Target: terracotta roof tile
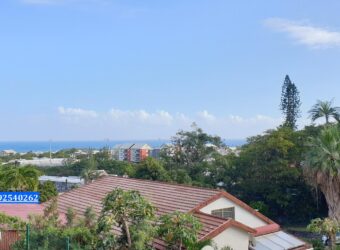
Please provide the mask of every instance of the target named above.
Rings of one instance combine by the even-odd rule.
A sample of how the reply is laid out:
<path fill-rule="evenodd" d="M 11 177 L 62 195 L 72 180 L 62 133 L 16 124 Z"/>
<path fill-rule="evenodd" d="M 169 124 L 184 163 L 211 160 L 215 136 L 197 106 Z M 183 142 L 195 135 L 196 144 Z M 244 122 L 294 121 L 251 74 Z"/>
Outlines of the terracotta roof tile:
<path fill-rule="evenodd" d="M 101 203 L 106 194 L 117 188 L 121 188 L 124 190 L 136 190 L 140 192 L 142 196 L 149 200 L 157 209 L 157 214 L 159 215 L 175 211 L 188 212 L 206 200 L 220 192 L 219 190 L 207 189 L 161 182 L 150 181 L 112 176 L 106 176 L 92 183 L 63 194 L 58 197 L 58 207 L 60 212 L 66 212 L 68 207 L 73 207 L 79 215 L 84 213 L 87 207 L 92 206 L 97 213 L 99 213 L 101 209 Z"/>

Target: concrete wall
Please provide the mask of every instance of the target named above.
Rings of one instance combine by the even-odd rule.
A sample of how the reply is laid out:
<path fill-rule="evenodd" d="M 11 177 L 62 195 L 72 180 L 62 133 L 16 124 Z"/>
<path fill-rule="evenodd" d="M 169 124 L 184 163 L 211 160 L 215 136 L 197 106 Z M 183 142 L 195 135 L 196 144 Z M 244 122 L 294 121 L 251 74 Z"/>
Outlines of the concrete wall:
<path fill-rule="evenodd" d="M 231 207 L 235 207 L 235 220 L 244 224 L 250 227 L 254 228 L 266 225 L 268 224 L 262 220 L 245 209 L 233 202 L 223 197 L 202 208 L 200 211 L 205 213 L 210 214 L 212 210 L 226 208 Z"/>
<path fill-rule="evenodd" d="M 212 239 L 213 243 L 212 246 L 207 246 L 202 249 L 203 250 L 214 250 L 218 249 L 219 250 L 223 248 L 224 247 L 229 247 L 233 249 L 234 250 L 248 250 L 249 245 L 250 235 L 246 232 L 240 229 L 234 227 L 230 227 Z"/>

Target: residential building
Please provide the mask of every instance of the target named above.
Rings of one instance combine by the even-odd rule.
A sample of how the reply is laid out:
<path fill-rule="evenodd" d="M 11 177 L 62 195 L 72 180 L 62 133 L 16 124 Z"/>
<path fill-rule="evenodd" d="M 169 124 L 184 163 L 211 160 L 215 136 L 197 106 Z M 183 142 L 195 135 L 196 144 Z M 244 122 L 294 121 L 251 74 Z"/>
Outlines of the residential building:
<path fill-rule="evenodd" d="M 125 161 L 137 163 L 142 161 L 149 156 L 149 151 L 153 149 L 148 145 L 146 144 L 125 144 L 121 145 L 116 145 L 111 151 L 114 159 L 121 161 Z"/>
<path fill-rule="evenodd" d="M 60 213 L 65 214 L 70 206 L 80 215 L 84 214 L 86 208 L 92 206 L 99 216 L 102 206 L 102 201 L 106 194 L 116 188 L 121 188 L 124 190 L 136 190 L 156 207 L 156 212 L 158 216 L 176 211 L 191 213 L 200 220 L 203 226 L 199 234 L 199 240 L 211 239 L 218 249 L 228 246 L 235 250 L 265 250 L 269 249 L 274 250 L 282 250 L 287 249 L 301 250 L 312 249 L 309 245 L 297 238 L 282 231 L 279 225 L 273 221 L 230 194 L 225 191 L 187 186 L 160 182 L 143 180 L 113 176 L 106 176 L 94 182 L 58 196 L 58 209 Z M 165 250 L 166 246 L 164 242 L 158 239 L 154 241 L 154 247 L 159 250 Z M 208 246 L 203 250 L 211 250 L 215 248 Z"/>
<path fill-rule="evenodd" d="M 4 150 L 0 151 L 0 157 L 10 156 L 13 155 L 17 154 L 17 152 L 13 150 Z"/>
<path fill-rule="evenodd" d="M 39 178 L 39 182 L 42 183 L 47 182 L 45 181 L 50 181 L 54 183 L 56 188 L 58 192 L 65 192 L 77 187 L 84 185 L 84 179 L 81 178 L 77 176 L 60 177 L 58 176 L 40 176 Z"/>

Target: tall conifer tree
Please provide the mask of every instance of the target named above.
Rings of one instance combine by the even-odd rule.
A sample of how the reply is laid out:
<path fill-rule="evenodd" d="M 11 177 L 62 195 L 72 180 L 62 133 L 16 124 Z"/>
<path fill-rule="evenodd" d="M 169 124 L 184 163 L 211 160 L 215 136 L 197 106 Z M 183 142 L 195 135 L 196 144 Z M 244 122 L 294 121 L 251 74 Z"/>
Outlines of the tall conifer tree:
<path fill-rule="evenodd" d="M 286 75 L 282 88 L 281 100 L 280 109 L 284 115 L 285 117 L 284 126 L 290 127 L 290 128 L 294 129 L 297 127 L 296 124 L 297 119 L 300 115 L 300 106 L 301 104 L 298 90 L 294 83 L 292 82 L 291 81 L 288 75 Z"/>

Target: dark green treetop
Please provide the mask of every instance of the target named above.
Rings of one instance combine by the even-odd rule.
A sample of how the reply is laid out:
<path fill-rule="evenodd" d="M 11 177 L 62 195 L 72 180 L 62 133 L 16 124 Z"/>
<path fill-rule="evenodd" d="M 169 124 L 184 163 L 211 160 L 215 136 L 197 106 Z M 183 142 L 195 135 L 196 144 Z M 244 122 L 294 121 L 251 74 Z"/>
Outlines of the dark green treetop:
<path fill-rule="evenodd" d="M 294 129 L 297 127 L 296 124 L 297 119 L 300 115 L 300 106 L 301 104 L 298 90 L 294 83 L 291 81 L 288 75 L 286 75 L 282 88 L 281 100 L 280 109 L 284 115 L 285 117 L 284 126 L 290 127 L 290 128 Z"/>

